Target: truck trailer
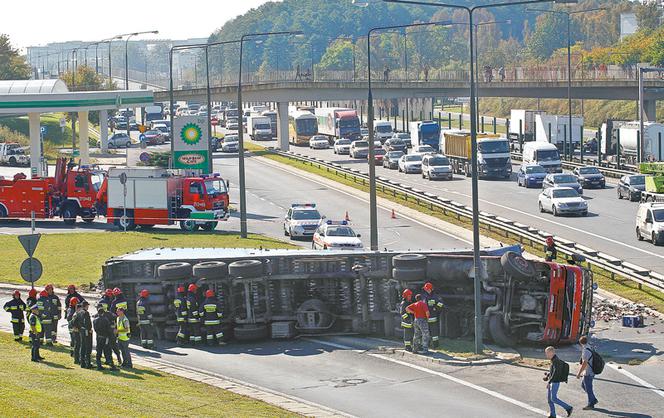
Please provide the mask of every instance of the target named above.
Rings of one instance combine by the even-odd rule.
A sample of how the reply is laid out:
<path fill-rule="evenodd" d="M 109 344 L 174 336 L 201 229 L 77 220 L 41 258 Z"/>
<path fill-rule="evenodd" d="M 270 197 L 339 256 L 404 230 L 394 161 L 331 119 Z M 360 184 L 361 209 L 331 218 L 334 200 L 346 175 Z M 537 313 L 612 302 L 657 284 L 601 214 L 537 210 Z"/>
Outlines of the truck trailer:
<path fill-rule="evenodd" d="M 534 141 L 536 138 L 536 115 L 545 115 L 546 111 L 517 109 L 511 109 L 510 116 L 508 136 L 514 148 L 514 144 L 519 144 L 521 135 L 521 142 L 527 142 Z"/>
<path fill-rule="evenodd" d="M 437 150 L 439 149 L 440 135 L 441 130 L 439 123 L 432 121 L 418 121 L 416 122 L 410 122 L 411 144 L 416 145 L 428 145 Z"/>
<path fill-rule="evenodd" d="M 317 121 L 318 134 L 327 136 L 332 139 L 346 138 L 353 140 L 361 139 L 360 121 L 356 110 L 348 108 L 315 108 L 315 114 Z"/>
<path fill-rule="evenodd" d="M 536 132 L 536 141 L 548 142 L 555 145 L 562 151 L 566 140 L 569 147 L 570 142 L 569 121 L 569 116 L 540 114 L 535 116 Z M 585 120 L 581 117 L 572 116 L 572 136 L 571 138 L 572 150 L 580 146 L 582 135 L 582 128 Z"/>
<path fill-rule="evenodd" d="M 477 133 L 477 142 L 478 171 L 480 178 L 510 178 L 512 171 L 511 159 L 508 139 L 497 134 L 489 134 Z M 447 130 L 442 133 L 440 148 L 442 152 L 446 155 L 452 164 L 453 172 L 470 176 L 472 172 L 471 165 L 472 152 L 470 132 L 466 131 L 452 130 Z"/>
<path fill-rule="evenodd" d="M 618 129 L 620 136 L 620 154 L 632 162 L 639 161 L 638 154 L 640 152 L 644 156 L 643 161 L 662 161 L 662 157 L 664 153 L 662 149 L 664 138 L 664 124 L 651 122 L 644 122 L 643 139 L 639 144 L 640 132 L 640 123 L 637 121 L 623 123 Z"/>

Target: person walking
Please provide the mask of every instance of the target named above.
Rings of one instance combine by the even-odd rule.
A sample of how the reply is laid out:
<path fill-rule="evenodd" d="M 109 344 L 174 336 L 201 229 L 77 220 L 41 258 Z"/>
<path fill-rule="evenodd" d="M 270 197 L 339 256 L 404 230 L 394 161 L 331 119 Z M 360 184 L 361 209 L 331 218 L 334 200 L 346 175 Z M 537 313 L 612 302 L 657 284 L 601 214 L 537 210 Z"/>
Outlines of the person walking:
<path fill-rule="evenodd" d="M 92 321 L 89 311 L 88 313 L 89 304 L 86 300 L 80 303 L 81 307 L 75 315 L 73 322 L 74 327 L 78 329 L 80 341 L 78 348 L 81 368 L 92 368 L 91 362 L 92 340 L 92 330 L 93 328 Z"/>
<path fill-rule="evenodd" d="M 295 81 L 302 81 L 302 75 L 301 68 L 300 64 L 297 64 L 296 70 L 296 74 Z"/>
<path fill-rule="evenodd" d="M 39 293 L 39 297 L 37 301 L 37 305 L 39 310 L 39 314 L 41 325 L 42 330 L 40 334 L 43 338 L 44 344 L 48 345 L 52 345 L 52 310 L 51 301 L 48 294 L 46 290 L 44 290 Z"/>
<path fill-rule="evenodd" d="M 118 341 L 122 354 L 122 359 L 121 368 L 133 368 L 132 360 L 129 349 L 130 331 L 131 333 L 130 323 L 125 314 L 125 309 L 120 307 L 117 311 L 116 325 L 116 329 Z"/>
<path fill-rule="evenodd" d="M 28 322 L 30 327 L 29 336 L 31 343 L 31 361 L 35 362 L 39 362 L 44 359 L 40 354 L 40 349 L 43 329 L 42 324 L 40 318 L 40 312 L 39 307 L 36 303 L 30 307 L 31 312 L 28 318 Z"/>
<path fill-rule="evenodd" d="M 176 340 L 178 345 L 182 345 L 186 344 L 189 340 L 187 318 L 188 320 L 188 314 L 186 297 L 185 290 L 184 286 L 178 286 L 177 291 L 177 295 L 173 302 L 175 309 L 176 317 L 179 328 L 177 333 Z"/>
<path fill-rule="evenodd" d="M 555 404 L 560 406 L 566 411 L 568 418 L 572 413 L 573 407 L 558 398 L 558 394 L 560 383 L 567 383 L 569 372 L 569 365 L 557 356 L 555 348 L 549 345 L 545 350 L 545 355 L 550 361 L 550 368 L 548 373 L 546 373 L 544 379 L 547 383 L 547 397 L 550 410 L 549 418 L 556 418 Z"/>
<path fill-rule="evenodd" d="M 200 332 L 200 326 L 199 305 L 197 294 L 198 287 L 194 284 L 190 284 L 188 287 L 188 293 L 186 301 L 186 306 L 188 313 L 187 320 L 189 331 L 189 341 L 193 346 L 203 341 Z"/>
<path fill-rule="evenodd" d="M 428 64 L 424 66 L 424 74 L 425 82 L 428 82 L 429 76 L 429 74 L 430 68 Z"/>
<path fill-rule="evenodd" d="M 62 317 L 62 306 L 60 298 L 55 294 L 53 284 L 48 284 L 45 289 L 46 289 L 51 305 L 51 315 L 52 319 L 51 326 L 51 337 L 52 343 L 57 343 L 58 322 Z"/>
<path fill-rule="evenodd" d="M 118 370 L 113 363 L 110 340 L 115 337 L 112 326 L 113 318 L 109 316 L 104 306 L 99 302 L 96 307 L 97 309 L 97 313 L 93 322 L 94 330 L 96 334 L 96 366 L 97 370 L 105 370 L 101 361 L 103 355 L 109 364 L 112 371 Z"/>
<path fill-rule="evenodd" d="M 78 301 L 80 303 L 86 300 L 85 299 L 85 298 L 78 293 L 76 289 L 75 285 L 71 284 L 67 286 L 67 295 L 66 295 L 64 303 L 65 309 L 70 306 L 70 300 L 75 297 Z"/>
<path fill-rule="evenodd" d="M 68 329 L 70 334 L 70 354 L 74 359 L 74 364 L 80 364 L 79 348 L 80 344 L 80 335 L 79 331 L 74 322 L 76 315 L 80 309 L 79 300 L 75 297 L 69 298 L 69 305 L 67 309 L 65 317 L 67 321 L 68 325 Z"/>
<path fill-rule="evenodd" d="M 587 393 L 588 403 L 583 409 L 586 410 L 592 410 L 599 403 L 594 393 L 593 387 L 593 383 L 595 375 L 593 368 L 593 358 L 594 352 L 592 348 L 589 344 L 587 336 L 582 336 L 579 340 L 582 349 L 581 358 L 581 366 L 577 374 L 576 378 L 579 379 L 583 378 L 582 385 L 583 390 Z"/>
<path fill-rule="evenodd" d="M 405 350 L 411 352 L 413 351 L 413 346 L 412 346 L 414 330 L 413 329 L 413 315 L 407 311 L 407 307 L 412 303 L 412 291 L 409 289 L 405 289 L 402 293 L 402 300 L 400 304 L 399 310 L 401 315 L 401 326 L 403 330 L 403 338 Z"/>
<path fill-rule="evenodd" d="M 550 262 L 556 261 L 557 257 L 557 250 L 553 237 L 549 236 L 546 239 L 546 244 L 544 249 L 545 257 L 545 261 Z"/>
<path fill-rule="evenodd" d="M 218 345 L 221 341 L 224 335 L 221 328 L 221 320 L 223 315 L 222 308 L 219 303 L 213 290 L 208 289 L 205 294 L 205 298 L 200 310 L 200 317 L 203 322 L 203 326 L 205 337 L 205 343 L 208 345 Z"/>
<path fill-rule="evenodd" d="M 409 305 L 406 309 L 407 312 L 413 315 L 415 319 L 414 324 L 413 351 L 422 354 L 428 354 L 429 334 L 429 328 L 428 319 L 430 315 L 427 305 L 422 299 L 421 295 L 417 294 L 415 298 L 416 302 Z"/>
<path fill-rule="evenodd" d="M 22 341 L 25 328 L 24 314 L 26 310 L 26 304 L 21 298 L 21 293 L 17 290 L 13 292 L 12 299 L 4 304 L 4 311 L 11 313 L 11 322 L 14 336 L 14 340 L 18 342 Z"/>
<path fill-rule="evenodd" d="M 429 333 L 431 337 L 431 347 L 435 349 L 439 347 L 439 337 L 440 333 L 439 318 L 444 306 L 439 296 L 433 293 L 434 289 L 432 283 L 428 282 L 423 287 L 424 292 L 422 296 L 423 301 L 427 304 L 429 311 L 428 323 L 429 325 Z"/>
<path fill-rule="evenodd" d="M 385 65 L 384 70 L 384 82 L 388 82 L 389 81 L 389 77 L 390 69 L 388 65 Z"/>
<path fill-rule="evenodd" d="M 154 347 L 152 317 L 148 300 L 149 296 L 148 290 L 144 289 L 140 291 L 139 298 L 136 303 L 136 310 L 138 318 L 138 322 L 141 341 L 141 345 L 143 348 L 150 349 Z"/>

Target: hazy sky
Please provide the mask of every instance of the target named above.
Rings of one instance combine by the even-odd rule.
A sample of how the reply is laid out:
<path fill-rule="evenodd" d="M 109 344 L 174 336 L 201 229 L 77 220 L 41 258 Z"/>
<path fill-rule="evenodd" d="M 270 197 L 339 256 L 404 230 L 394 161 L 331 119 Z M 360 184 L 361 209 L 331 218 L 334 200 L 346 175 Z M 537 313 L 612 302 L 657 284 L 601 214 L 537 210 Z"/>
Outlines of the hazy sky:
<path fill-rule="evenodd" d="M 74 40 L 93 41 L 104 39 L 122 33 L 147 30 L 159 30 L 158 38 L 184 39 L 189 38 L 204 38 L 228 20 L 268 1 L 264 0 L 198 0 L 190 1 L 168 0 L 116 0 L 112 1 L 66 0 L 58 2 L 42 0 L 2 0 L 2 22 L 0 26 L 0 33 L 8 34 L 14 46 L 23 48 L 27 46 L 41 45 L 51 42 Z"/>

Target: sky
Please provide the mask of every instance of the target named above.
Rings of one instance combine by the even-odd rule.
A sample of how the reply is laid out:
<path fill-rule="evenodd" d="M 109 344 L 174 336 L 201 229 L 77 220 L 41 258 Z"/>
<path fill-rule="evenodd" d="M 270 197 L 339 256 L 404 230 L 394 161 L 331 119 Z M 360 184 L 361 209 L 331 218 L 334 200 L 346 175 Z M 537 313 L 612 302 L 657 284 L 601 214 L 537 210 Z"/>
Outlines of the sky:
<path fill-rule="evenodd" d="M 93 42 L 123 33 L 151 30 L 159 30 L 159 35 L 145 35 L 151 38 L 181 39 L 194 38 L 205 38 L 229 20 L 269 0 L 199 0 L 189 1 L 167 0 L 117 0 L 113 1 L 67 0 L 60 2 L 41 0 L 11 0 L 2 2 L 2 22 L 0 32 L 9 35 L 13 46 L 22 48 L 54 42 L 77 40 Z"/>

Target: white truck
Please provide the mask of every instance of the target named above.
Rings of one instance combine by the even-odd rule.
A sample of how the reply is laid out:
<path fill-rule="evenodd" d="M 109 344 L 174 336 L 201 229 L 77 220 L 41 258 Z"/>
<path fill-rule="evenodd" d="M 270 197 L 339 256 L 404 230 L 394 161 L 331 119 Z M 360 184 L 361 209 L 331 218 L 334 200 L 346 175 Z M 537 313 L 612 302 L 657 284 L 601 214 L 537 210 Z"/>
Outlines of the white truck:
<path fill-rule="evenodd" d="M 536 134 L 535 140 L 541 142 L 547 142 L 555 145 L 562 150 L 565 142 L 570 143 L 569 122 L 569 116 L 540 114 L 535 116 Z M 583 117 L 572 116 L 572 138 L 571 136 L 572 149 L 576 148 L 580 146 L 584 121 Z"/>
<path fill-rule="evenodd" d="M 662 157 L 664 153 L 662 147 L 664 139 L 664 124 L 649 122 L 644 122 L 644 135 L 640 145 L 637 146 L 637 141 L 640 135 L 640 125 L 638 121 L 628 122 L 622 124 L 618 129 L 620 133 L 620 154 L 628 158 L 632 157 L 636 161 L 637 155 L 638 147 L 642 147 L 641 153 L 644 157 L 643 161 L 662 161 Z"/>
<path fill-rule="evenodd" d="M 393 133 L 393 129 L 392 125 L 390 121 L 376 120 L 374 123 L 374 133 L 375 139 L 379 140 L 383 143 L 388 139 L 392 137 Z"/>
<path fill-rule="evenodd" d="M 254 140 L 264 140 L 268 141 L 272 140 L 272 131 L 271 122 L 270 118 L 266 116 L 256 115 L 251 115 L 247 117 L 247 132 L 250 137 Z"/>
<path fill-rule="evenodd" d="M 30 155 L 25 153 L 26 148 L 17 143 L 0 143 L 0 163 L 5 165 L 16 166 L 30 166 Z"/>
<path fill-rule="evenodd" d="M 536 131 L 535 120 L 537 115 L 546 115 L 545 111 L 518 109 L 512 109 L 510 113 L 510 119 L 508 137 L 511 140 L 512 144 L 518 144 L 520 134 L 522 137 L 522 141 L 527 142 L 534 141 L 536 137 Z"/>

